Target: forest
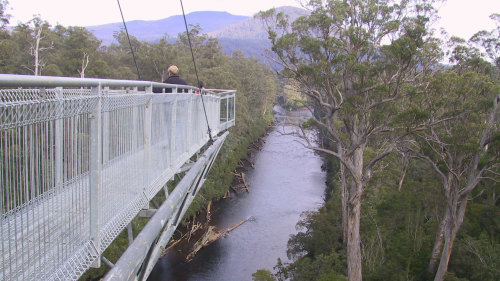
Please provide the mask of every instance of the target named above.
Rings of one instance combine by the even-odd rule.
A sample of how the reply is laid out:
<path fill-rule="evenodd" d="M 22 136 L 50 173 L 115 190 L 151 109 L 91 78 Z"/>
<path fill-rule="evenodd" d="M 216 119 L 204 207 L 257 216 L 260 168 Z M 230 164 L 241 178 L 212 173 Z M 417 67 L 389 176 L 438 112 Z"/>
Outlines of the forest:
<path fill-rule="evenodd" d="M 232 171 L 245 156 L 249 145 L 264 133 L 272 119 L 272 107 L 279 95 L 284 95 L 279 100 L 291 108 L 305 106 L 314 111 L 314 118 L 297 129 L 306 146 L 325 156 L 328 178 L 325 204 L 316 212 L 305 213 L 297 226 L 299 233 L 289 239 L 287 255 L 291 262 L 278 261 L 274 269 L 262 269 L 253 274 L 254 280 L 447 280 L 451 281 L 500 280 L 500 111 L 500 14 L 490 16 L 498 28 L 479 32 L 469 39 L 452 37 L 440 38 L 429 28 L 436 15 L 432 0 L 386 1 L 378 0 L 311 0 L 307 7 L 312 12 L 290 23 L 285 14 L 271 10 L 260 13 L 259 18 L 266 23 L 272 47 L 272 64 L 281 66 L 279 74 L 257 59 L 244 57 L 241 52 L 225 55 L 216 39 L 208 37 L 198 25 L 190 27 L 200 78 L 207 88 L 237 89 L 237 122 L 206 183 L 188 215 L 197 213 L 210 201 L 223 197 L 232 181 Z M 180 66 L 182 77 L 193 86 L 196 82 L 186 35 L 182 32 L 173 44 L 166 37 L 157 42 L 140 42 L 131 35 L 131 43 L 138 62 L 136 70 L 125 32 L 115 33 L 116 43 L 104 45 L 83 27 L 51 26 L 39 17 L 8 30 L 9 15 L 4 12 L 8 1 L 0 0 L 0 73 L 163 81 L 169 64 Z M 315 126 L 321 133 L 321 142 L 310 141 L 304 131 Z"/>
<path fill-rule="evenodd" d="M 273 54 L 272 60 L 283 67 L 281 75 L 295 86 L 309 108 L 314 109 L 314 118 L 297 132 L 309 148 L 328 156 L 329 187 L 325 206 L 317 212 L 306 213 L 297 227 L 300 231 L 288 241 L 288 264 L 278 260 L 274 275 L 264 269 L 253 273 L 254 280 L 493 280 L 500 280 L 500 210 L 499 206 L 500 144 L 500 14 L 494 14 L 490 17 L 496 24 L 496 29 L 479 31 L 468 40 L 434 33 L 430 25 L 436 18 L 435 1 L 333 1 L 308 1 L 311 13 L 292 22 L 282 13 L 272 10 L 261 12 L 258 16 L 267 23 Z M 320 128 L 322 136 L 319 146 L 308 140 L 304 130 L 311 125 Z"/>

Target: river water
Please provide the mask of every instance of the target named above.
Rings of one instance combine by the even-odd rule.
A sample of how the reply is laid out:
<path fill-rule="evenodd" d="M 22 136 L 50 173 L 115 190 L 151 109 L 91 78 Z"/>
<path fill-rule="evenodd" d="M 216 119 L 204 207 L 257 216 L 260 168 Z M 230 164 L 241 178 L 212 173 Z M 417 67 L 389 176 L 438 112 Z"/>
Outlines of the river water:
<path fill-rule="evenodd" d="M 177 253 L 172 251 L 159 260 L 148 280 L 193 280 L 252 280 L 252 273 L 260 269 L 273 270 L 278 258 L 288 262 L 286 255 L 287 242 L 291 234 L 297 233 L 295 226 L 304 211 L 316 210 L 323 204 L 326 174 L 321 170 L 322 161 L 318 155 L 304 147 L 296 136 L 286 135 L 281 132 L 290 132 L 295 129 L 288 125 L 289 121 L 303 120 L 308 118 L 308 112 L 300 111 L 290 113 L 276 107 L 276 116 L 279 123 L 265 139 L 265 143 L 261 151 L 256 152 L 254 159 L 254 169 L 249 168 L 246 174 L 246 180 L 250 188 L 249 194 L 243 191 L 217 204 L 216 210 L 212 209 L 212 222 L 220 230 L 224 230 L 247 218 L 248 221 L 216 242 L 202 249 L 190 263 L 184 262 Z"/>

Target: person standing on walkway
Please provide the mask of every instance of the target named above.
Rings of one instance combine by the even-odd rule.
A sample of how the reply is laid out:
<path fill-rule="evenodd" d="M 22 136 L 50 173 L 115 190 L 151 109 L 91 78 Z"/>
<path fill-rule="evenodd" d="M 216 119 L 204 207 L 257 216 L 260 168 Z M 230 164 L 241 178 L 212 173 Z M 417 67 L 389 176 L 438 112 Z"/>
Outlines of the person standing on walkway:
<path fill-rule="evenodd" d="M 179 77 L 179 70 L 177 66 L 173 65 L 171 65 L 168 69 L 168 78 L 162 82 L 168 84 L 187 85 L 186 81 Z M 171 93 L 172 91 L 172 89 L 170 88 L 166 88 L 168 89 L 165 89 L 167 93 Z"/>

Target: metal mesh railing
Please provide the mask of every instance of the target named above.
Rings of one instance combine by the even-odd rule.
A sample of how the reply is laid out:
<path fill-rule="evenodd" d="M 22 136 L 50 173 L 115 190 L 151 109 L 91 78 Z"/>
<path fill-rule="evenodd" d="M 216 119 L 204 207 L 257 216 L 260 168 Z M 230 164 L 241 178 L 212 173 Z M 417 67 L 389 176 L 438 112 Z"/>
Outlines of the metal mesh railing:
<path fill-rule="evenodd" d="M 0 75 L 0 111 L 0 280 L 76 280 L 100 255 L 113 240 L 186 161 L 208 141 L 208 131 L 200 95 L 194 94 L 194 88 L 186 87 L 188 94 L 152 94 L 152 87 L 173 87 L 169 85 L 148 82 L 88 79 L 39 78 L 13 75 Z M 235 91 L 203 95 L 209 124 L 214 134 L 226 129 L 234 124 L 234 105 Z"/>

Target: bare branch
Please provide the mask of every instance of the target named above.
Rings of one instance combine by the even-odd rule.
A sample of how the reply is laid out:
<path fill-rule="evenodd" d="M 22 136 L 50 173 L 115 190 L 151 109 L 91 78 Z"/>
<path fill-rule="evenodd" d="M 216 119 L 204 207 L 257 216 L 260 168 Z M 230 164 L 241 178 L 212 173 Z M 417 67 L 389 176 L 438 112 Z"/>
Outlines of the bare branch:
<path fill-rule="evenodd" d="M 447 185 L 448 181 L 448 179 L 446 175 L 441 171 L 436 163 L 429 157 L 421 153 L 417 152 L 414 151 L 416 155 L 418 158 L 426 160 L 434 169 L 441 177 L 444 185 Z"/>
<path fill-rule="evenodd" d="M 368 110 L 370 110 L 382 104 L 394 101 L 395 99 L 396 101 L 396 97 L 393 97 L 389 98 L 383 99 L 379 101 L 373 103 L 368 106 Z"/>
<path fill-rule="evenodd" d="M 393 152 L 394 152 L 395 145 L 390 145 L 385 151 L 373 158 L 364 170 L 365 170 L 364 175 L 365 173 L 365 179 L 363 180 L 368 181 L 371 177 L 371 170 L 376 163 L 384 158 Z"/>
<path fill-rule="evenodd" d="M 342 157 L 341 154 L 338 153 L 331 150 L 313 146 L 311 145 L 307 146 L 306 147 L 306 148 L 317 151 L 323 152 L 331 155 L 336 157 L 341 163 L 345 165 L 346 168 L 348 168 L 348 170 L 353 171 L 353 167 L 350 163 L 346 161 L 345 157 Z"/>

